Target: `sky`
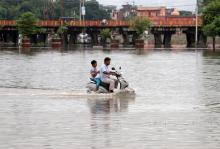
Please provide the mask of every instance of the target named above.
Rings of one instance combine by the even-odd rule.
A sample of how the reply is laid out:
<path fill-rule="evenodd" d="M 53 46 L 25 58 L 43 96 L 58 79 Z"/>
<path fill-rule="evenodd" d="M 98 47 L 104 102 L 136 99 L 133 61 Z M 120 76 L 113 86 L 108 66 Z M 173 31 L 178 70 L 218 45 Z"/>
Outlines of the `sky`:
<path fill-rule="evenodd" d="M 98 0 L 101 4 L 108 5 L 117 5 L 119 7 L 123 4 L 130 3 L 131 5 L 134 1 L 136 5 L 151 6 L 166 6 L 170 8 L 170 7 L 174 8 L 173 7 L 178 9 L 179 10 L 187 10 L 194 11 L 195 9 L 196 0 Z"/>

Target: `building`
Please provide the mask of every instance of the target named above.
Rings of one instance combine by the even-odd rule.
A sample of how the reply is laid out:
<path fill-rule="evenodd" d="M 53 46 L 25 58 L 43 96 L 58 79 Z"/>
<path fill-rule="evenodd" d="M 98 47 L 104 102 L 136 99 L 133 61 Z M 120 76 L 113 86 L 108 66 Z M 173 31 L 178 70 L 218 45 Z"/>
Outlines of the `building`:
<path fill-rule="evenodd" d="M 113 15 L 115 20 L 125 20 L 130 18 L 136 15 L 136 6 L 134 5 L 128 4 L 122 5 L 122 8 L 119 10 L 114 12 Z"/>
<path fill-rule="evenodd" d="M 117 20 L 117 6 L 113 5 L 107 5 L 102 7 L 111 15 L 111 19 L 116 20 Z"/>
<path fill-rule="evenodd" d="M 165 16 L 166 14 L 166 7 L 144 7 L 140 6 L 142 7 L 137 7 L 136 14 L 137 12 L 137 16 L 143 16 L 152 17 Z"/>
<path fill-rule="evenodd" d="M 179 11 L 175 8 L 168 9 L 165 7 L 144 7 L 140 6 L 142 7 L 137 7 L 137 8 L 136 12 L 137 16 L 146 16 L 150 18 L 154 17 L 158 17 L 173 16 L 178 16 L 180 15 Z"/>

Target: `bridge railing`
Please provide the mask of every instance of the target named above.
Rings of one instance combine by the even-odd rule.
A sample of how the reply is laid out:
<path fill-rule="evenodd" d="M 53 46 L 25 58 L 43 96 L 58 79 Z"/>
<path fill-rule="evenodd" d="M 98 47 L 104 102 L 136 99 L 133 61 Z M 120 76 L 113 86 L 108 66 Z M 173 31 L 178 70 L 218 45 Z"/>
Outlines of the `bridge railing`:
<path fill-rule="evenodd" d="M 16 25 L 16 21 L 14 20 L 0 20 L 0 26 L 12 26 Z"/>
<path fill-rule="evenodd" d="M 182 27 L 195 26 L 196 24 L 196 19 L 193 17 L 159 17 L 161 18 L 156 17 L 155 18 L 151 18 L 149 19 L 153 22 L 154 26 L 163 27 L 161 26 L 166 27 Z M 202 18 L 199 17 L 198 20 L 198 25 L 201 26 L 202 24 Z"/>
<path fill-rule="evenodd" d="M 186 27 L 195 26 L 196 21 L 194 17 L 153 17 L 155 18 L 150 18 L 150 19 L 156 27 Z M 108 20 L 106 24 L 102 24 L 102 22 L 98 20 L 99 21 L 66 21 L 66 24 L 71 27 L 84 27 L 82 26 L 91 27 L 129 27 L 131 24 L 132 23 L 128 21 L 124 21 L 118 20 L 116 21 L 112 20 Z M 64 24 L 64 21 L 60 20 L 43 20 L 36 23 L 40 26 L 45 27 L 58 27 L 63 24 Z M 16 25 L 16 21 L 14 20 L 0 20 L 0 26 L 14 26 Z M 202 24 L 202 18 L 199 18 L 198 25 L 201 26 Z"/>

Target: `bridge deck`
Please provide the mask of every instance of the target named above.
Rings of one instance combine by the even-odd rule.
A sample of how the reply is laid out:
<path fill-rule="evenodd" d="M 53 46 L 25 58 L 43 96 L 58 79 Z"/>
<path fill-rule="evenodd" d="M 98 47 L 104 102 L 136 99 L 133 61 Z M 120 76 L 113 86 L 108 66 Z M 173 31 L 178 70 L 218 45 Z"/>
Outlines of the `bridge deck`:
<path fill-rule="evenodd" d="M 195 26 L 195 17 L 156 17 L 154 18 L 150 18 L 150 19 L 155 27 L 190 27 Z M 73 27 L 84 27 L 82 26 L 91 27 L 103 27 L 101 26 L 110 27 L 129 27 L 131 24 L 132 23 L 128 21 L 124 21 L 116 20 L 118 21 L 108 20 L 106 25 L 102 25 L 101 22 L 101 21 L 67 21 L 68 26 Z M 63 21 L 57 20 L 43 20 L 38 22 L 38 25 L 44 27 L 56 27 L 61 26 L 59 25 L 63 23 Z M 12 27 L 16 25 L 16 21 L 14 20 L 0 20 L 0 26 L 10 26 Z M 201 26 L 202 24 L 202 18 L 199 18 L 198 25 Z"/>

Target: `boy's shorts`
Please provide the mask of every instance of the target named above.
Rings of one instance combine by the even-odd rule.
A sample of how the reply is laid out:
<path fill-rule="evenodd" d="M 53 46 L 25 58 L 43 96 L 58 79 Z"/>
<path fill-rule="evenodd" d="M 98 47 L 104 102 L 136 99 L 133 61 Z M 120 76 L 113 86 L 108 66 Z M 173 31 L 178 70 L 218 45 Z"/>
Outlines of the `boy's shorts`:
<path fill-rule="evenodd" d="M 99 87 L 101 83 L 101 79 L 99 78 L 91 78 L 91 80 L 95 82 L 98 89 L 98 87 Z"/>

